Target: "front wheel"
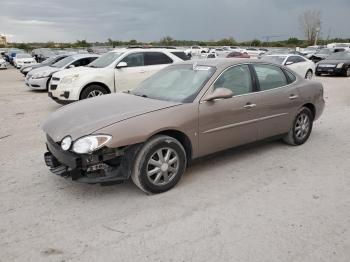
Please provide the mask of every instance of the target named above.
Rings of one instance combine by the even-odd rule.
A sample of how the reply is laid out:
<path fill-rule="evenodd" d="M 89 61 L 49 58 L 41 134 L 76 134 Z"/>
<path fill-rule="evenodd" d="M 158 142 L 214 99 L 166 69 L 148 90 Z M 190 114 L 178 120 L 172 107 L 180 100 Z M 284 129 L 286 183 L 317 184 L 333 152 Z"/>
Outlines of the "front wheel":
<path fill-rule="evenodd" d="M 344 74 L 345 77 L 350 77 L 350 65 L 346 70 Z"/>
<path fill-rule="evenodd" d="M 313 115 L 309 108 L 303 107 L 299 112 L 295 118 L 293 122 L 293 126 L 291 128 L 289 132 L 283 139 L 284 142 L 290 145 L 301 145 L 305 143 L 308 139 L 311 133 L 313 125 Z"/>
<path fill-rule="evenodd" d="M 185 171 L 187 162 L 186 153 L 181 143 L 177 140 L 171 137 L 163 135 L 157 135 L 145 143 L 137 154 L 132 170 L 131 178 L 135 185 L 145 192 L 148 193 L 161 193 L 169 190 L 177 184 Z"/>
<path fill-rule="evenodd" d="M 87 87 L 81 92 L 80 99 L 85 99 L 94 97 L 99 96 L 106 94 L 107 94 L 107 90 L 104 88 L 98 85 L 91 85 Z"/>

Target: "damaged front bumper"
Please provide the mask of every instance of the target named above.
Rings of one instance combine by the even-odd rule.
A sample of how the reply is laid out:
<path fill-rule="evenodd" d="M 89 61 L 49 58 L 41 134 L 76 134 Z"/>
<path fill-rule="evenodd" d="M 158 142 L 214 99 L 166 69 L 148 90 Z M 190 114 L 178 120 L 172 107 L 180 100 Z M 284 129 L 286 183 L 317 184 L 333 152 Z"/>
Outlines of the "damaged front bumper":
<path fill-rule="evenodd" d="M 110 149 L 106 148 L 98 150 L 92 154 L 80 155 L 67 151 L 62 150 L 59 144 L 55 142 L 48 136 L 46 145 L 48 150 L 44 155 L 45 163 L 49 167 L 51 172 L 57 175 L 68 178 L 79 182 L 95 184 L 100 183 L 120 182 L 129 179 L 131 174 L 132 160 L 136 147 L 129 147 L 121 149 Z"/>

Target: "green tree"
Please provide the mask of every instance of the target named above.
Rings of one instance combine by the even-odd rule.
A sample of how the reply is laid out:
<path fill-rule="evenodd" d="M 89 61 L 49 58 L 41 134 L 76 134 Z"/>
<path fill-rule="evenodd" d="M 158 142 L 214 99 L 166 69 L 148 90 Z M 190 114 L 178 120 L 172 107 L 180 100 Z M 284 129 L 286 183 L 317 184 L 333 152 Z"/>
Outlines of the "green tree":
<path fill-rule="evenodd" d="M 165 36 L 167 37 L 163 37 L 160 41 L 160 43 L 159 41 L 160 45 L 168 46 L 173 45 L 174 45 L 175 40 L 171 37 L 169 36 Z"/>
<path fill-rule="evenodd" d="M 298 38 L 294 37 L 290 37 L 287 41 L 287 44 L 290 45 L 298 45 L 300 42 Z"/>
<path fill-rule="evenodd" d="M 251 45 L 254 46 L 260 46 L 261 45 L 261 41 L 257 39 L 255 39 L 251 41 Z"/>

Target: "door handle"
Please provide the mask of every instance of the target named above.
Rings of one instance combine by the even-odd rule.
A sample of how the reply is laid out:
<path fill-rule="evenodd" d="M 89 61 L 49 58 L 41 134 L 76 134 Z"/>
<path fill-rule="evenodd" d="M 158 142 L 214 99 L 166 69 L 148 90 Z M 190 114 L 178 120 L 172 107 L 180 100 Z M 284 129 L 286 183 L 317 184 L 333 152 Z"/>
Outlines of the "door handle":
<path fill-rule="evenodd" d="M 251 109 L 256 107 L 256 104 L 248 103 L 242 108 L 247 109 Z"/>
<path fill-rule="evenodd" d="M 298 98 L 300 96 L 292 94 L 289 96 L 290 101 L 291 100 L 293 100 Z"/>

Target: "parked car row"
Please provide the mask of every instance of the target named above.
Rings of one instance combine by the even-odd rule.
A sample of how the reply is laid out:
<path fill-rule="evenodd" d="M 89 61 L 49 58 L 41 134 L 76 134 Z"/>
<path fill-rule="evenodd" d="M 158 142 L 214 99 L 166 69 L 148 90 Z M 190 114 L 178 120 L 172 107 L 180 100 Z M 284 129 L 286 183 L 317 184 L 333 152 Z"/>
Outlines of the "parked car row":
<path fill-rule="evenodd" d="M 249 54 L 230 50 L 229 54 L 230 58 L 208 59 L 210 55 L 218 56 L 216 53 L 203 53 L 207 59 L 189 60 L 184 51 L 177 49 L 149 48 L 125 48 L 111 51 L 102 55 L 92 54 L 57 55 L 46 60 L 42 63 L 21 68 L 27 88 L 38 90 L 48 90 L 49 97 L 61 104 L 82 100 L 54 112 L 44 124 L 43 129 L 47 137 L 47 151 L 44 155 L 45 162 L 52 173 L 81 182 L 93 184 L 114 183 L 130 179 L 142 190 L 148 193 L 160 193 L 169 190 L 178 183 L 191 160 L 229 148 L 272 137 L 282 138 L 289 145 L 300 145 L 306 142 L 311 134 L 313 123 L 322 114 L 324 106 L 323 88 L 320 83 L 309 81 L 308 68 L 315 72 L 315 64 L 302 56 L 290 54 L 264 56 L 262 60 L 243 58 Z"/>

